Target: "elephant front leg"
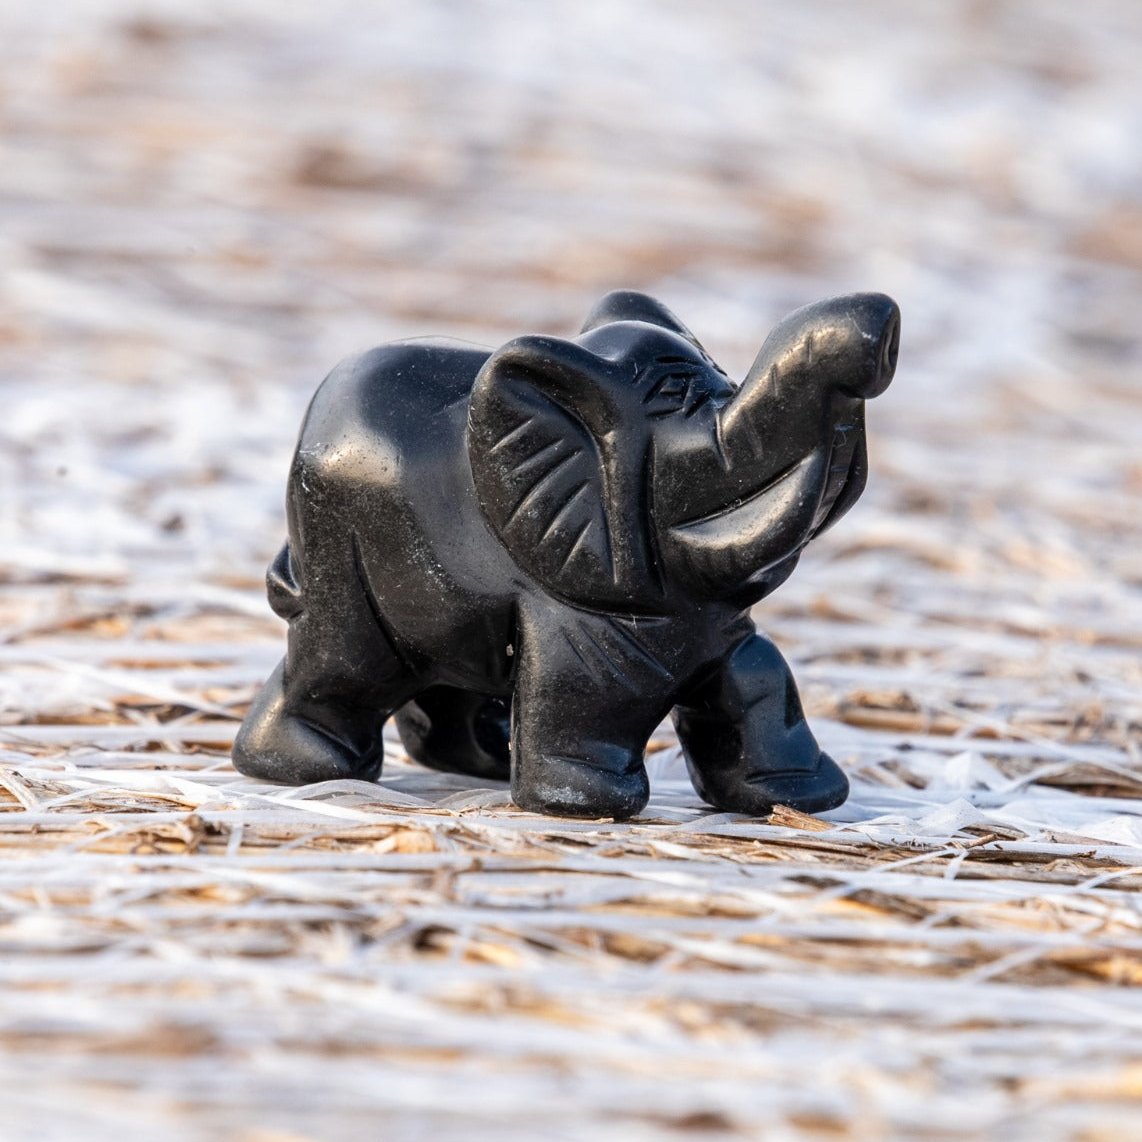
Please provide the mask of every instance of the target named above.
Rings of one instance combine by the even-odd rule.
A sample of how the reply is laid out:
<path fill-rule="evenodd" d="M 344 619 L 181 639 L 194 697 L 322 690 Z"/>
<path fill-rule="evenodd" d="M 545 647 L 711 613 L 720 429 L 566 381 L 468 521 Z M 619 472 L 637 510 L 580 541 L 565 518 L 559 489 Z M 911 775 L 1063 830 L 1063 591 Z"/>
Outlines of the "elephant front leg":
<path fill-rule="evenodd" d="M 808 813 L 826 811 L 843 803 L 848 793 L 848 780 L 833 760 L 821 751 L 807 724 L 791 672 L 773 643 L 756 633 L 740 642 L 712 676 L 708 677 L 677 706 L 673 715 L 694 786 L 702 798 L 722 810 L 764 816 L 778 803 Z"/>
<path fill-rule="evenodd" d="M 647 741 L 670 707 L 670 675 L 638 644 L 637 635 L 605 618 L 577 613 L 573 619 L 524 623 L 520 630 L 521 656 L 512 713 L 511 789 L 514 802 L 522 808 L 539 813 L 573 817 L 626 819 L 642 811 L 649 798 L 649 784 L 643 761 Z"/>

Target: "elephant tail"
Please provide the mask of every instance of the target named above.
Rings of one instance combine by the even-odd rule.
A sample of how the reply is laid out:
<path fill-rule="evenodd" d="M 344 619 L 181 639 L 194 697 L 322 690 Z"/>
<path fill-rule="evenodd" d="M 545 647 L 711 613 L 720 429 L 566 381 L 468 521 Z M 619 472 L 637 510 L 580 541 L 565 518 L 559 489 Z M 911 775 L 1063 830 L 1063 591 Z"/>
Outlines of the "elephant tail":
<path fill-rule="evenodd" d="M 272 610 L 281 618 L 288 621 L 298 616 L 303 611 L 302 590 L 298 583 L 289 543 L 287 541 L 283 546 L 269 567 L 266 574 L 267 596 Z"/>

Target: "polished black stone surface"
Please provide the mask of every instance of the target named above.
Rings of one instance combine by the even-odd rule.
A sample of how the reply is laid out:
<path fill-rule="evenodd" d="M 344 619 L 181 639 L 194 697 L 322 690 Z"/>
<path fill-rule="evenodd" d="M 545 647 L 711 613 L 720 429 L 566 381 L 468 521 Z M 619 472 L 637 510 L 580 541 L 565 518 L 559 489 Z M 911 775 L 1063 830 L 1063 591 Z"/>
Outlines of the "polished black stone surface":
<path fill-rule="evenodd" d="M 393 714 L 409 754 L 429 767 L 511 781 L 513 799 L 523 808 L 557 815 L 627 818 L 641 811 L 649 796 L 643 756 L 648 737 L 666 714 L 672 713 L 697 791 L 720 809 L 762 815 L 778 802 L 812 813 L 844 802 L 848 780 L 809 731 L 789 668 L 773 644 L 755 631 L 748 609 L 790 576 L 805 545 L 852 506 L 866 483 L 864 401 L 883 392 L 895 370 L 901 320 L 895 302 L 882 294 L 859 294 L 816 303 L 789 315 L 769 336 L 742 384 L 734 385 L 672 313 L 646 294 L 619 290 L 600 301 L 575 340 L 525 335 L 493 351 L 457 342 L 416 340 L 385 345 L 338 365 L 318 390 L 305 417 L 288 484 L 288 540 L 267 574 L 270 604 L 289 623 L 288 652 L 257 698 L 234 744 L 234 765 L 247 775 L 291 784 L 380 775 L 383 723 Z"/>

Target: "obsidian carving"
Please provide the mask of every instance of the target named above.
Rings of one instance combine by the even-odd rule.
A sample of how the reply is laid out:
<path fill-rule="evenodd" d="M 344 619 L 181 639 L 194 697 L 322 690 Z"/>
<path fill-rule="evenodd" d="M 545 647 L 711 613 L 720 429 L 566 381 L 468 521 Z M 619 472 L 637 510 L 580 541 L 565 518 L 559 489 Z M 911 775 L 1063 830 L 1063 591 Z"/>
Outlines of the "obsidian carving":
<path fill-rule="evenodd" d="M 773 644 L 755 631 L 748 609 L 788 578 L 807 543 L 853 506 L 867 478 L 863 401 L 884 391 L 895 371 L 900 325 L 898 306 L 882 294 L 858 294 L 809 305 L 778 324 L 740 386 L 732 383 L 675 315 L 647 295 L 619 290 L 598 303 L 577 339 L 523 336 L 494 350 L 444 340 L 414 340 L 382 346 L 338 365 L 318 390 L 305 419 L 288 482 L 288 540 L 267 573 L 270 604 L 289 624 L 287 654 L 253 704 L 234 745 L 234 764 L 245 775 L 292 784 L 380 775 L 383 723 L 393 714 L 410 756 L 432 768 L 510 781 L 514 802 L 526 809 L 557 815 L 628 818 L 649 799 L 643 752 L 651 732 L 671 710 L 697 792 L 720 809 L 764 816 L 778 802 L 812 813 L 840 805 L 849 790 L 843 771 L 819 748 L 806 722 L 790 670 Z"/>

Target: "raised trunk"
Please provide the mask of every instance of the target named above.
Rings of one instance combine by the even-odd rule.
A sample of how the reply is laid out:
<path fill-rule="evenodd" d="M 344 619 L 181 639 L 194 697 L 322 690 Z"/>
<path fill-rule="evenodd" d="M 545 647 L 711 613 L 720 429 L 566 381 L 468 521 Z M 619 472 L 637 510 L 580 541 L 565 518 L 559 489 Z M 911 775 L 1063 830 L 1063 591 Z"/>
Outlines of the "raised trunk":
<path fill-rule="evenodd" d="M 733 399 L 706 417 L 714 439 L 703 448 L 699 424 L 682 447 L 663 458 L 656 486 L 667 526 L 661 538 L 663 556 L 691 582 L 699 584 L 712 594 L 751 601 L 777 585 L 776 570 L 795 556 L 814 534 L 837 519 L 858 497 L 865 479 L 863 400 L 884 391 L 895 368 L 900 319 L 894 302 L 882 295 L 854 295 L 812 305 L 789 316 L 772 332 Z"/>

